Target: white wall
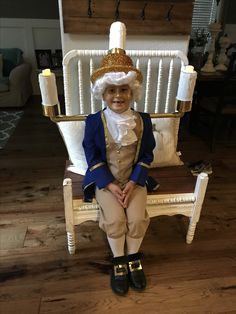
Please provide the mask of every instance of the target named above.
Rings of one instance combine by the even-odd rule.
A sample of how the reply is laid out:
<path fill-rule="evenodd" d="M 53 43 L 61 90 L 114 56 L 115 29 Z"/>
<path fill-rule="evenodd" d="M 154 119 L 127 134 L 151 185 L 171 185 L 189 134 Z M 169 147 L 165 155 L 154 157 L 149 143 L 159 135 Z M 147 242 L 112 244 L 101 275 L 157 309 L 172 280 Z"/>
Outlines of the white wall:
<path fill-rule="evenodd" d="M 35 19 L 24 19 L 0 18 L 0 48 L 12 48 L 16 47 L 21 49 L 24 53 L 24 58 L 26 61 L 31 63 L 33 69 L 32 74 L 33 94 L 40 94 L 38 83 L 38 78 L 37 65 L 35 55 L 35 49 L 50 49 L 53 51 L 56 49 L 61 49 L 60 25 L 59 20 Z"/>

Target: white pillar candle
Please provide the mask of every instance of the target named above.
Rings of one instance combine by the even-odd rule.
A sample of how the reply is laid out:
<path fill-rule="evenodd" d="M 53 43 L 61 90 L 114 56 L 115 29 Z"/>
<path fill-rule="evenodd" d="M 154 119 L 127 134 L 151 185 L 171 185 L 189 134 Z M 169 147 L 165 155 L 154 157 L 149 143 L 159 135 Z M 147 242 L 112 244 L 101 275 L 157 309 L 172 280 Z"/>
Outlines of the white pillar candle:
<path fill-rule="evenodd" d="M 51 106 L 55 105 L 59 103 L 58 98 L 55 74 L 50 71 L 50 69 L 45 69 L 39 75 L 39 83 L 42 99 L 42 104 L 44 105 Z"/>
<path fill-rule="evenodd" d="M 180 75 L 178 88 L 177 97 L 175 97 L 179 100 L 184 101 L 192 101 L 193 95 L 194 90 L 197 76 L 197 72 L 195 70 L 194 72 L 194 67 L 190 65 L 187 66 L 183 67 L 182 67 Z"/>
<path fill-rule="evenodd" d="M 126 25 L 120 22 L 115 22 L 113 23 L 112 23 L 110 28 L 109 43 L 109 50 L 115 48 L 120 48 L 124 50 L 125 50 L 126 38 Z"/>

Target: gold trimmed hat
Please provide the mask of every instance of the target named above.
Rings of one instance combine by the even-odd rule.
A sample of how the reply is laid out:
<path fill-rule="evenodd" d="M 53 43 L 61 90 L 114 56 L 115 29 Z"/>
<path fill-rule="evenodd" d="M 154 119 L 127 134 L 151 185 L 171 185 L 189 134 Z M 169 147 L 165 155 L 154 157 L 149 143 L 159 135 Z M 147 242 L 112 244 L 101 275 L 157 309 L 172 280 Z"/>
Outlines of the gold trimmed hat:
<path fill-rule="evenodd" d="M 142 74 L 140 70 L 134 67 L 132 59 L 127 55 L 124 49 L 126 33 L 126 29 L 124 24 L 120 22 L 114 22 L 111 26 L 110 30 L 110 34 L 109 49 L 108 53 L 102 60 L 99 68 L 94 71 L 91 76 L 91 80 L 94 85 L 96 80 L 102 77 L 105 73 L 114 72 L 123 72 L 127 73 L 133 70 L 137 74 L 136 78 L 141 84 L 143 79 Z"/>

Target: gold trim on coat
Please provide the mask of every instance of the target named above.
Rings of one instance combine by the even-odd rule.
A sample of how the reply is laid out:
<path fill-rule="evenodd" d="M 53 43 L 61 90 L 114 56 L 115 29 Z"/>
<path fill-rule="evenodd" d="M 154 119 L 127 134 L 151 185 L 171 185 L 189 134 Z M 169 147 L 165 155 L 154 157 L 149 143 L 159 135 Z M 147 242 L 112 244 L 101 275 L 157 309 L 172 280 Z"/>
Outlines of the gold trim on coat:
<path fill-rule="evenodd" d="M 151 167 L 147 164 L 143 162 L 139 162 L 138 164 L 144 167 L 149 168 Z"/>
<path fill-rule="evenodd" d="M 103 110 L 101 113 L 102 123 L 103 121 L 104 132 L 106 147 L 107 149 L 109 145 L 108 136 L 108 130 L 105 117 Z"/>
<path fill-rule="evenodd" d="M 140 150 L 142 138 L 143 136 L 143 129 L 144 129 L 142 116 L 137 112 L 135 110 L 135 114 L 136 112 L 140 120 L 141 125 L 141 129 L 139 139 L 137 144 L 137 148 L 136 153 L 134 160 L 134 165 L 137 162 Z"/>
<path fill-rule="evenodd" d="M 105 162 L 100 162 L 91 167 L 89 169 L 91 172 L 101 166 L 105 164 Z"/>

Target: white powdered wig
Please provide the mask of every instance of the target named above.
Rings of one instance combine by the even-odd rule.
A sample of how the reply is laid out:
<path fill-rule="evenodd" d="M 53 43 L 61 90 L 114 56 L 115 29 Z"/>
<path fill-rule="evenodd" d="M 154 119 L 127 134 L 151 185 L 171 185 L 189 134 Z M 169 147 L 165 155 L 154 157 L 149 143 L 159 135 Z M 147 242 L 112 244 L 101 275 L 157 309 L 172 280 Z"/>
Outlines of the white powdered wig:
<path fill-rule="evenodd" d="M 142 89 L 142 87 L 138 80 L 135 79 L 137 75 L 135 71 L 129 71 L 128 73 L 122 72 L 113 72 L 105 73 L 101 78 L 97 79 L 95 83 L 92 88 L 92 92 L 95 98 L 99 100 L 103 98 L 103 94 L 106 88 L 110 85 L 129 85 L 133 93 L 133 97 L 135 101 L 137 101 L 141 99 Z"/>

